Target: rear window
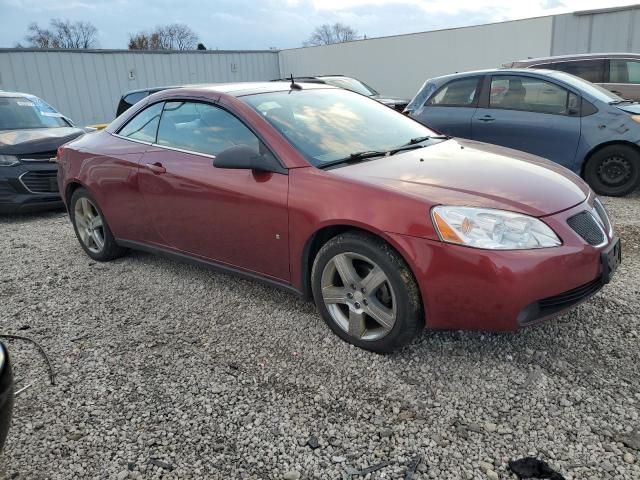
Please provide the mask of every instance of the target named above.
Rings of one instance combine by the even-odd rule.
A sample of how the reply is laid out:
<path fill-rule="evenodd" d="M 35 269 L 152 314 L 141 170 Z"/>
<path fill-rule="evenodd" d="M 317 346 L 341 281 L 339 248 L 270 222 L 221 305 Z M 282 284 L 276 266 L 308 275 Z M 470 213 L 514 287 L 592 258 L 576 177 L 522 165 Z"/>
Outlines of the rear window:
<path fill-rule="evenodd" d="M 63 115 L 58 112 L 45 102 L 37 97 L 27 96 L 29 97 L 0 97 L 0 130 L 9 130 L 43 128 L 70 127 L 70 125 L 63 117 Z"/>

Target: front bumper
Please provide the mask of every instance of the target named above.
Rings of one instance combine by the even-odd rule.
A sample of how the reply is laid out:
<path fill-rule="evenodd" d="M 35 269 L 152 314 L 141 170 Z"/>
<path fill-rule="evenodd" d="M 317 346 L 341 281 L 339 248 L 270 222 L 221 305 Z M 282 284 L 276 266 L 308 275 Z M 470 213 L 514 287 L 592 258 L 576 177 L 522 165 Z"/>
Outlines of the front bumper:
<path fill-rule="evenodd" d="M 566 219 L 585 209 L 585 203 L 543 219 L 561 237 L 563 244 L 558 247 L 533 250 L 508 251 L 484 250 L 448 244 L 437 241 L 395 234 L 390 235 L 409 261 L 420 288 L 424 306 L 426 327 L 433 329 L 453 329 L 498 331 L 513 330 L 549 319 L 591 297 L 604 285 L 603 253 L 615 241 L 608 233 L 606 246 L 593 247 L 580 238 L 566 223 Z"/>
<path fill-rule="evenodd" d="M 59 208 L 63 207 L 62 200 L 58 192 L 57 173 L 57 164 L 46 162 L 29 162 L 10 167 L 0 167 L 0 213 L 18 213 Z"/>

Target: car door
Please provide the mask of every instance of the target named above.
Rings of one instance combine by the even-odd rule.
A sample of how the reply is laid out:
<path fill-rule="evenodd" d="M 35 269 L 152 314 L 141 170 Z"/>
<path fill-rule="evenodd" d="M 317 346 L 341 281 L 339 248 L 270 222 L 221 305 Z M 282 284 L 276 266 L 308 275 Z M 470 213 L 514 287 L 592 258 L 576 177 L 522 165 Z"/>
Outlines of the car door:
<path fill-rule="evenodd" d="M 520 150 L 546 158 L 569 168 L 573 167 L 581 133 L 580 97 L 557 84 L 534 76 L 499 74 L 486 79 L 486 87 L 472 120 L 472 139 Z"/>
<path fill-rule="evenodd" d="M 145 154 L 141 161 L 139 185 L 155 228 L 166 246 L 178 251 L 285 281 L 289 281 L 288 240 L 288 213 L 287 209 L 288 175 L 257 171 L 214 168 L 212 161 L 215 155 L 226 148 L 240 144 L 249 145 L 257 151 L 266 148 L 252 131 L 231 113 L 210 103 L 186 100 L 166 102 L 160 120 L 156 142 Z"/>
<path fill-rule="evenodd" d="M 471 138 L 471 128 L 472 118 L 477 105 L 482 76 L 474 76 L 454 79 L 446 83 L 427 98 L 422 108 L 416 108 L 411 116 L 425 125 L 445 134 L 457 137 Z"/>
<path fill-rule="evenodd" d="M 603 86 L 614 93 L 628 100 L 640 101 L 640 60 L 611 58 L 609 62 L 609 77 Z"/>

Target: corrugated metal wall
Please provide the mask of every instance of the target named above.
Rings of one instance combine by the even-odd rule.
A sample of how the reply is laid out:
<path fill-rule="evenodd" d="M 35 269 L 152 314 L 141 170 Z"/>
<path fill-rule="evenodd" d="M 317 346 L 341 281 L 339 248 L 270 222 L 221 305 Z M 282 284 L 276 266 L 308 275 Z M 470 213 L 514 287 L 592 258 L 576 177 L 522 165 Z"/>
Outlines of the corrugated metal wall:
<path fill-rule="evenodd" d="M 516 21 L 372 39 L 325 46 L 280 51 L 280 70 L 283 76 L 296 75 L 342 74 L 356 77 L 364 81 L 383 94 L 412 97 L 425 80 L 431 77 L 468 70 L 499 67 L 502 63 L 532 56 L 544 56 L 549 54 L 551 48 L 552 28 L 552 17 L 543 17 Z"/>
<path fill-rule="evenodd" d="M 615 8 L 596 11 L 587 11 L 555 16 L 554 21 L 552 49 L 550 54 L 555 55 L 581 53 L 626 52 L 640 52 L 640 5 L 635 5 L 624 8 Z"/>
<path fill-rule="evenodd" d="M 39 96 L 80 125 L 107 122 L 114 118 L 117 103 L 122 93 L 133 89 L 154 86 L 225 82 L 270 80 L 279 76 L 278 53 L 274 51 L 242 51 L 236 52 L 210 51 L 181 53 L 112 51 L 56 51 L 0 49 L 0 89 L 27 92 Z"/>

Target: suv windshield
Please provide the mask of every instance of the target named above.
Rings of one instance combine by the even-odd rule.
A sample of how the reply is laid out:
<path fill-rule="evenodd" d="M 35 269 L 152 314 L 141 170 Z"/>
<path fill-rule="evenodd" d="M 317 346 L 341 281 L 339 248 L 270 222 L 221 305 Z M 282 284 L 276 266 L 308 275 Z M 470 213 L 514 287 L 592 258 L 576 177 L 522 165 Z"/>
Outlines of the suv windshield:
<path fill-rule="evenodd" d="M 69 127 L 70 125 L 59 112 L 58 112 L 41 99 L 31 96 L 22 96 L 20 97 L 0 97 L 0 130 L 28 129 L 43 128 Z"/>
<path fill-rule="evenodd" d="M 348 90 L 367 96 L 373 96 L 378 95 L 378 92 L 364 83 L 356 79 L 348 77 L 319 77 L 327 84 Z"/>
<path fill-rule="evenodd" d="M 394 110 L 387 107 L 378 102 L 345 90 L 335 89 L 311 89 L 275 92 L 245 96 L 241 99 L 249 104 L 287 138 L 315 166 L 345 158 L 356 152 L 387 151 L 408 144 L 412 139 L 437 135 L 426 127 Z"/>

